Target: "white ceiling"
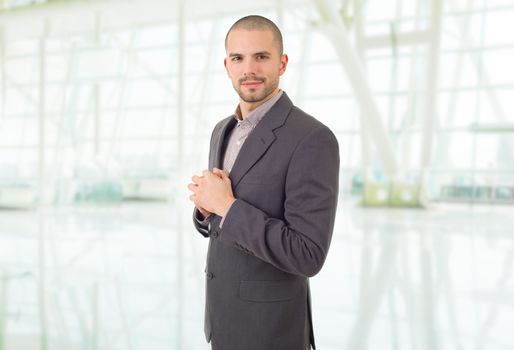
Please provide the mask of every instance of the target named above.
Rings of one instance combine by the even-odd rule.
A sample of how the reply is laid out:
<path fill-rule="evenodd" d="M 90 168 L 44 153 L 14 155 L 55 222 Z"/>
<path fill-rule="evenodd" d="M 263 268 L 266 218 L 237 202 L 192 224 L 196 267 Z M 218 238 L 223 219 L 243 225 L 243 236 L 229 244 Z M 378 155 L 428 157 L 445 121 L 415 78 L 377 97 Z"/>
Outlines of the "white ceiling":
<path fill-rule="evenodd" d="M 46 30 L 48 36 L 56 36 L 76 31 L 93 31 L 98 20 L 102 30 L 119 27 L 134 26 L 163 21 L 177 20 L 180 12 L 180 0 L 62 0 L 17 10 L 0 13 L 0 29 L 3 28 L 6 40 L 17 39 L 21 37 L 40 37 L 45 31 L 45 22 L 49 23 Z M 222 0 L 211 1 L 199 0 L 183 0 L 183 11 L 186 19 L 190 19 L 207 16 L 212 17 L 233 13 L 239 15 L 243 12 L 256 13 L 265 9 L 290 9 L 301 4 L 312 2 L 312 0 Z"/>

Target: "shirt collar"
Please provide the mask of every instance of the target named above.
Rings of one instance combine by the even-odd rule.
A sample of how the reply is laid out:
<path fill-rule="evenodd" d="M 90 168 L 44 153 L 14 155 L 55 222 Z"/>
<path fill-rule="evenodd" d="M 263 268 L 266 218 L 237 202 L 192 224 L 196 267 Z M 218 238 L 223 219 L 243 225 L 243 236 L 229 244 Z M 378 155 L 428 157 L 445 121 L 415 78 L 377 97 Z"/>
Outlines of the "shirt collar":
<path fill-rule="evenodd" d="M 248 123 L 254 128 L 264 116 L 273 106 L 280 98 L 282 96 L 283 92 L 281 89 L 277 94 L 261 105 L 249 113 L 245 119 L 241 119 L 241 114 L 240 105 L 237 106 L 234 116 L 238 122 L 240 124 L 244 123 Z"/>

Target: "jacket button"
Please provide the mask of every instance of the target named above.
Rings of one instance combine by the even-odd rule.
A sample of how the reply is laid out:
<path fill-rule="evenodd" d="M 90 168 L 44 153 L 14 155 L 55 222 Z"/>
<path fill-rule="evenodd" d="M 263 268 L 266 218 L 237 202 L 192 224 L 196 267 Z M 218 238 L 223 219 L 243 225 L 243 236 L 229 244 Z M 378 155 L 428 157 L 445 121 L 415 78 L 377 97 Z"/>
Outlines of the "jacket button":
<path fill-rule="evenodd" d="M 210 280 L 214 277 L 212 273 L 213 272 L 209 272 L 208 274 L 207 272 L 207 278 Z"/>
<path fill-rule="evenodd" d="M 218 231 L 213 231 L 212 233 L 212 237 L 215 238 L 217 238 L 219 235 Z"/>

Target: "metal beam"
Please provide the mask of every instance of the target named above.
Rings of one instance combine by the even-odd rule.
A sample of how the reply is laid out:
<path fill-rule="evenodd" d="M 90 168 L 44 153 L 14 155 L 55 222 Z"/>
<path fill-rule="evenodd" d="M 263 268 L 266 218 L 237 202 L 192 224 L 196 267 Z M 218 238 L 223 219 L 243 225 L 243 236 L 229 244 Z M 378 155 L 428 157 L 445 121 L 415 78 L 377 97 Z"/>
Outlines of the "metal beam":
<path fill-rule="evenodd" d="M 434 123 L 436 119 L 437 93 L 438 83 L 440 44 L 442 13 L 442 4 L 441 0 L 433 0 L 431 3 L 431 35 L 429 45 L 429 49 L 428 66 L 426 80 L 426 96 L 424 108 L 422 141 L 421 154 L 421 166 L 422 170 L 421 179 L 422 195 L 424 196 L 429 167 L 431 160 Z"/>
<path fill-rule="evenodd" d="M 0 118 L 5 117 L 6 105 L 6 80 L 5 57 L 5 35 L 3 26 L 0 26 L 0 88 L 1 94 L 0 99 L 1 99 L 0 103 L 1 107 L 0 114 Z"/>
<path fill-rule="evenodd" d="M 338 12 L 330 6 L 326 0 L 317 0 L 315 1 L 323 21 L 320 25 L 320 29 L 325 32 L 328 38 L 332 43 L 342 63 L 359 104 L 362 121 L 362 128 L 369 128 L 369 133 L 376 147 L 384 166 L 385 173 L 392 178 L 396 177 L 398 170 L 398 165 L 391 141 L 381 119 L 377 104 L 372 93 L 371 89 L 357 54 L 351 44 L 345 27 L 340 17 L 335 16 Z"/>
<path fill-rule="evenodd" d="M 45 183 L 46 178 L 45 174 L 46 160 L 46 154 L 45 150 L 46 142 L 46 83 L 46 42 L 49 26 L 48 20 L 45 20 L 44 29 L 39 41 L 39 45 L 38 90 L 38 143 L 38 200 L 40 204 L 45 202 L 45 193 L 47 193 Z"/>
<path fill-rule="evenodd" d="M 481 87 L 489 87 L 494 85 L 490 81 L 486 66 L 484 66 L 480 57 L 482 51 L 478 50 L 469 52 L 469 56 L 473 62 L 477 71 L 477 74 L 480 74 L 482 82 Z M 508 122 L 508 118 L 503 107 L 496 94 L 494 88 L 487 88 L 486 90 L 488 98 L 495 115 L 497 116 L 500 122 Z M 461 32 L 461 43 L 460 47 L 463 49 L 467 47 L 470 48 L 475 46 L 468 30 L 470 21 L 466 16 L 466 21 L 464 25 L 458 27 Z M 457 11 L 457 5 L 452 1 L 448 1 L 449 5 L 451 6 L 452 10 Z M 471 6 L 468 3 L 466 10 L 467 12 Z"/>
<path fill-rule="evenodd" d="M 360 61 L 365 66 L 365 50 L 363 44 L 365 35 L 364 30 L 363 13 L 360 0 L 353 0 L 353 6 L 355 10 L 354 25 L 354 31 L 356 46 L 356 50 Z M 360 133 L 361 137 L 362 167 L 363 181 L 366 183 L 373 180 L 373 174 L 371 162 L 371 150 L 369 137 L 369 133 L 363 125 L 362 120 L 361 121 Z M 357 114 L 359 115 L 363 112 L 358 110 Z"/>
<path fill-rule="evenodd" d="M 38 210 L 38 269 L 39 274 L 38 279 L 37 297 L 39 312 L 40 340 L 40 350 L 48 350 L 48 341 L 47 326 L 48 322 L 46 292 L 46 278 L 45 263 L 46 259 L 45 248 L 45 229 L 44 214 L 42 211 L 41 205 L 46 202 L 45 194 L 47 193 L 45 184 L 46 180 L 46 171 L 45 173 L 46 160 L 45 156 L 46 134 L 45 130 L 46 122 L 46 92 L 45 88 L 46 76 L 46 39 L 48 34 L 49 24 L 48 20 L 45 20 L 43 32 L 39 40 L 39 85 L 38 89 L 39 111 L 39 118 L 38 173 L 38 200 L 40 207 Z"/>
<path fill-rule="evenodd" d="M 410 46 L 422 43 L 423 44 L 429 40 L 430 36 L 430 32 L 426 30 L 416 30 L 416 31 L 392 34 L 388 35 L 381 35 L 367 36 L 363 38 L 363 45 L 366 49 L 375 48 L 379 48 L 395 46 Z"/>
<path fill-rule="evenodd" d="M 184 139 L 185 131 L 184 127 L 185 113 L 185 55 L 186 49 L 185 42 L 186 34 L 185 11 L 185 0 L 178 0 L 178 23 L 177 40 L 178 44 L 177 57 L 178 74 L 176 95 L 177 101 L 177 159 L 179 180 L 185 178 L 184 171 L 186 167 L 184 163 Z M 176 302 L 177 312 L 176 333 L 176 342 L 174 348 L 178 350 L 183 349 L 183 325 L 184 321 L 183 318 L 185 314 L 184 309 L 184 295 L 182 286 L 184 285 L 184 268 L 182 263 L 184 259 L 183 219 L 186 215 L 183 205 L 176 213 L 177 228 L 178 227 L 175 246 L 177 259 L 176 275 L 177 297 Z M 183 193 L 181 190 L 176 193 Z"/>
<path fill-rule="evenodd" d="M 100 85 L 97 81 L 93 85 L 93 92 L 92 90 L 93 97 L 93 101 L 94 135 L 94 156 L 98 158 L 100 155 L 100 144 L 101 134 L 100 111 L 101 107 L 100 94 Z M 100 44 L 101 28 L 101 18 L 100 14 L 96 11 L 95 16 L 95 26 L 94 41 L 97 46 L 101 45 Z"/>
<path fill-rule="evenodd" d="M 138 27 L 132 29 L 130 43 L 125 52 L 125 57 L 121 56 L 120 69 L 119 74 L 121 75 L 118 83 L 119 91 L 117 98 L 117 104 L 114 123 L 112 130 L 112 138 L 113 140 L 110 144 L 106 153 L 105 162 L 102 167 L 107 171 L 109 162 L 113 160 L 116 156 L 116 151 L 118 147 L 118 143 L 120 138 L 120 133 L 122 130 L 122 123 L 124 122 L 123 115 L 123 108 L 126 103 L 126 90 L 128 86 L 127 82 L 130 71 L 134 63 L 134 57 L 135 55 L 134 50 L 136 39 L 138 32 Z M 124 65 L 123 62 L 124 57 L 126 60 Z"/>
<path fill-rule="evenodd" d="M 3 267 L 0 271 L 0 350 L 6 350 L 5 344 L 7 335 L 6 328 L 7 323 L 6 321 L 8 317 L 8 306 L 7 308 L 8 303 L 7 296 L 9 279 Z"/>

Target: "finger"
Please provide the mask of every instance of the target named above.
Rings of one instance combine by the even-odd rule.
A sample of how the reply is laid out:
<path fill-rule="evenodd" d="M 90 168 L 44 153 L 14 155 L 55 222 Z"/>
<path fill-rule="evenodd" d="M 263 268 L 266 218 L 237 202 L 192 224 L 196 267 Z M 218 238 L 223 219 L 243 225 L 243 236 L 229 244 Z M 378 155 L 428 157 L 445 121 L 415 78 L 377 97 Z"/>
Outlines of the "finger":
<path fill-rule="evenodd" d="M 196 176 L 196 175 L 192 177 L 192 181 L 197 184 L 198 183 L 203 179 L 203 176 Z"/>
<path fill-rule="evenodd" d="M 207 218 L 211 213 L 202 207 L 198 206 L 197 207 L 197 208 L 199 211 L 204 217 L 205 218 Z"/>
<path fill-rule="evenodd" d="M 222 177 L 223 175 L 223 171 L 217 168 L 214 168 L 213 170 L 213 174 L 217 175 L 218 177 Z"/>
<path fill-rule="evenodd" d="M 214 174 L 219 176 L 222 177 L 226 176 L 226 172 L 220 169 L 216 168 L 214 168 L 213 171 Z"/>
<path fill-rule="evenodd" d="M 223 175 L 222 171 L 221 171 L 218 169 L 215 170 L 214 169 L 212 174 L 221 179 L 222 179 Z"/>
<path fill-rule="evenodd" d="M 195 192 L 195 194 L 198 189 L 198 185 L 194 184 L 190 184 L 192 183 L 188 184 L 187 188 L 191 191 Z"/>
<path fill-rule="evenodd" d="M 220 171 L 218 176 L 225 182 L 230 181 L 230 179 L 228 173 L 226 171 L 220 170 Z"/>
<path fill-rule="evenodd" d="M 204 175 L 202 176 L 208 176 L 212 173 L 208 170 L 203 170 L 202 174 Z"/>

